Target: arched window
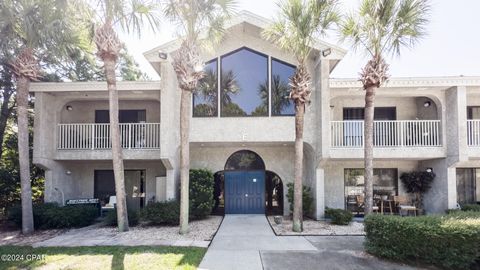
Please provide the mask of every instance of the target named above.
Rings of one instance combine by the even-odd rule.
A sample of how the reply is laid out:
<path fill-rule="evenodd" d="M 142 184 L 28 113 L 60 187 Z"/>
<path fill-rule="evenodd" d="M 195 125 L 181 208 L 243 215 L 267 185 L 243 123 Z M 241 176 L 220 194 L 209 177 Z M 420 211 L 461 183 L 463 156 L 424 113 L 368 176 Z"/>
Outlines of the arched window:
<path fill-rule="evenodd" d="M 232 154 L 228 159 L 225 165 L 225 170 L 265 170 L 265 164 L 263 160 L 259 155 L 252 151 L 246 150 L 241 150 Z"/>

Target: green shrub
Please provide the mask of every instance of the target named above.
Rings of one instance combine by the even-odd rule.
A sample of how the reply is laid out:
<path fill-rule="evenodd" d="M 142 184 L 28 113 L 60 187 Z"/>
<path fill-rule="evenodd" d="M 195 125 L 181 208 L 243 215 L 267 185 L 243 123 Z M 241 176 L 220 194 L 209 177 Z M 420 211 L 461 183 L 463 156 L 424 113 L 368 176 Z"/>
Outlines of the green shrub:
<path fill-rule="evenodd" d="M 191 218 L 196 219 L 201 219 L 207 217 L 211 212 L 214 205 L 213 193 L 214 189 L 214 177 L 211 171 L 204 169 L 191 169 L 190 172 L 190 189 L 189 193 L 190 205 L 190 214 Z"/>
<path fill-rule="evenodd" d="M 353 214 L 349 211 L 342 209 L 338 209 L 326 208 L 325 213 L 326 217 L 327 217 L 331 218 L 333 224 L 342 225 L 347 225 L 351 222 L 353 218 Z"/>
<path fill-rule="evenodd" d="M 429 264 L 433 264 L 448 269 L 468 269 L 480 259 L 480 214 L 473 212 L 455 212 L 451 215 L 439 216 L 405 217 L 377 215 L 370 215 L 366 217 L 364 223 L 366 235 L 366 240 L 365 244 L 367 251 L 375 255 L 395 260 L 408 261 L 415 261 Z"/>
<path fill-rule="evenodd" d="M 116 210 L 112 210 L 114 211 L 108 211 L 105 216 L 104 223 L 108 226 L 117 226 L 117 215 Z M 139 220 L 139 215 L 137 211 L 131 210 L 127 210 L 128 212 L 128 217 L 129 225 L 131 226 L 135 226 L 138 224 Z"/>
<path fill-rule="evenodd" d="M 150 203 L 141 210 L 140 215 L 141 219 L 151 224 L 158 224 L 175 225 L 179 225 L 180 206 L 179 202 L 174 200 L 170 200 L 172 201 L 156 202 Z"/>
<path fill-rule="evenodd" d="M 304 186 L 303 185 L 302 201 L 303 215 L 308 215 L 312 212 L 313 202 L 313 198 L 311 194 L 311 190 L 310 187 Z M 294 184 L 292 183 L 288 183 L 287 186 L 288 190 L 287 194 L 287 198 L 290 204 L 290 211 L 293 211 L 294 203 L 293 204 L 294 197 L 293 190 Z"/>
<path fill-rule="evenodd" d="M 76 205 L 60 207 L 55 203 L 43 203 L 34 205 L 33 206 L 34 228 L 39 229 L 68 228 L 88 226 L 94 222 L 98 215 L 98 207 L 87 205 Z M 8 210 L 8 219 L 21 228 L 22 217 L 21 216 L 21 206 L 14 206 Z"/>
<path fill-rule="evenodd" d="M 461 210 L 464 211 L 469 211 L 480 212 L 480 204 L 465 204 L 461 206 Z"/>

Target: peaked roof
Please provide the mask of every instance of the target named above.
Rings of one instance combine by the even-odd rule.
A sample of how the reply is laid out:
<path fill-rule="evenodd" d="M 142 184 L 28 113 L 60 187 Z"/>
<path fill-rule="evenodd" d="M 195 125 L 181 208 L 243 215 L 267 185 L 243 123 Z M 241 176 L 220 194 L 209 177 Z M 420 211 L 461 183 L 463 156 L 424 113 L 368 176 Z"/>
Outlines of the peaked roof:
<path fill-rule="evenodd" d="M 225 23 L 225 29 L 228 29 L 243 23 L 247 23 L 253 25 L 262 29 L 264 29 L 273 22 L 263 17 L 248 11 L 242 10 Z M 156 47 L 144 53 L 145 58 L 151 63 L 163 61 L 158 57 L 158 52 L 169 53 L 176 51 L 180 46 L 182 41 L 179 37 L 178 39 L 173 40 Z M 339 60 L 343 58 L 348 51 L 336 45 L 332 44 L 316 39 L 314 44 L 312 48 L 319 51 L 329 48 L 332 50 L 332 54 L 333 58 Z"/>

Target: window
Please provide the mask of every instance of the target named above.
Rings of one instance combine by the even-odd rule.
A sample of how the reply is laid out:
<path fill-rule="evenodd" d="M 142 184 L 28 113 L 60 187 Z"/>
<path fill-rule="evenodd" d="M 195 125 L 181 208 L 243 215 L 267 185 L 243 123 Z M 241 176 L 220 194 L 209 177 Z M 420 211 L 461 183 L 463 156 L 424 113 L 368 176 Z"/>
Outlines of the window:
<path fill-rule="evenodd" d="M 467 109 L 467 118 L 470 120 L 476 120 L 480 119 L 480 106 L 468 106 Z"/>
<path fill-rule="evenodd" d="M 457 201 L 459 204 L 476 203 L 480 201 L 480 168 L 462 168 L 456 170 L 457 184 Z"/>
<path fill-rule="evenodd" d="M 375 107 L 374 110 L 374 120 L 396 120 L 396 107 Z M 343 120 L 363 120 L 364 118 L 364 108 L 343 108 Z"/>
<path fill-rule="evenodd" d="M 252 151 L 246 150 L 241 150 L 232 154 L 228 159 L 225 165 L 225 170 L 265 170 L 265 164 L 263 160 L 259 155 Z"/>
<path fill-rule="evenodd" d="M 358 196 L 364 199 L 364 169 L 349 169 L 344 170 L 345 191 L 345 195 L 346 205 L 347 210 L 354 210 L 358 205 Z M 393 168 L 379 169 L 374 169 L 373 188 L 374 196 L 389 195 L 396 195 L 398 192 L 398 170 Z"/>
<path fill-rule="evenodd" d="M 146 122 L 146 110 L 119 110 L 119 122 L 122 123 L 137 123 Z M 95 123 L 109 123 L 109 110 L 96 110 L 95 113 Z"/>
<path fill-rule="evenodd" d="M 289 97 L 291 89 L 289 82 L 290 77 L 292 77 L 295 71 L 296 67 L 291 65 L 275 59 L 272 59 L 271 66 L 271 115 L 295 115 L 295 109 L 293 101 Z"/>
<path fill-rule="evenodd" d="M 269 108 L 272 116 L 293 116 L 295 112 L 294 103 L 289 99 L 290 89 L 289 80 L 296 70 L 295 66 L 276 59 L 271 59 L 271 78 L 268 77 L 269 71 L 268 56 L 245 47 L 244 47 L 205 63 L 205 77 L 200 80 L 192 99 L 193 106 L 193 117 L 219 117 L 269 116 Z"/>
<path fill-rule="evenodd" d="M 221 116 L 268 116 L 268 59 L 265 55 L 258 53 L 246 48 L 242 48 L 225 56 L 221 57 Z"/>
<path fill-rule="evenodd" d="M 218 82 L 217 61 L 216 59 L 206 63 L 204 70 L 206 76 L 200 80 L 197 90 L 193 94 L 193 117 L 210 117 L 217 116 L 218 92 Z"/>
<path fill-rule="evenodd" d="M 363 146 L 363 137 L 364 133 L 362 120 L 364 120 L 364 108 L 343 108 L 343 121 L 354 121 L 352 122 L 343 122 L 343 140 L 346 146 Z M 394 144 L 397 140 L 395 139 L 397 133 L 395 125 L 388 125 L 386 129 L 384 125 L 374 125 L 374 146 L 379 142 L 384 144 L 387 142 Z M 374 110 L 374 120 L 378 121 L 387 120 L 396 120 L 396 107 L 376 107 Z M 387 144 L 382 146 L 388 146 Z"/>

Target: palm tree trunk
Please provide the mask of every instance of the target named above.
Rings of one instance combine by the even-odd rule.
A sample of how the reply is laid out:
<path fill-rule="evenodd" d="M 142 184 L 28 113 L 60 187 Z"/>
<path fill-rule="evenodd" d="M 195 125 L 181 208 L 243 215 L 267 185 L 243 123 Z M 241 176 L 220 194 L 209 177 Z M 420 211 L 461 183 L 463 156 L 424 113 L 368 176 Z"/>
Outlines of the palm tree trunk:
<path fill-rule="evenodd" d="M 18 142 L 19 162 L 20 170 L 21 192 L 22 220 L 22 234 L 31 234 L 34 230 L 32 203 L 32 194 L 30 176 L 29 147 L 28 116 L 28 97 L 30 81 L 26 76 L 19 76 L 17 82 L 17 106 L 18 128 Z"/>
<path fill-rule="evenodd" d="M 119 109 L 118 92 L 116 86 L 116 79 L 115 72 L 116 60 L 113 58 L 109 57 L 104 59 L 105 71 L 109 94 L 109 108 L 110 128 L 112 147 L 112 155 L 115 184 L 116 198 L 117 222 L 119 231 L 124 232 L 129 230 L 125 189 L 124 168 L 121 143 L 120 139 L 119 120 Z"/>
<path fill-rule="evenodd" d="M 180 118 L 180 177 L 181 181 L 180 186 L 181 186 L 180 203 L 180 234 L 185 234 L 188 232 L 189 212 L 189 164 L 190 160 L 189 153 L 189 140 L 190 118 L 191 92 L 186 90 L 181 90 Z"/>
<path fill-rule="evenodd" d="M 293 221 L 293 228 L 292 228 L 294 232 L 301 232 L 303 229 L 303 203 L 302 199 L 303 187 L 302 181 L 303 167 L 303 129 L 304 121 L 305 105 L 297 100 L 295 103 L 295 130 L 296 134 L 295 143 L 295 152 L 294 175 L 294 198 Z"/>
<path fill-rule="evenodd" d="M 2 158 L 3 154 L 3 144 L 5 132 L 7 125 L 8 119 L 10 118 L 12 110 L 13 107 L 10 105 L 12 93 L 11 89 L 5 89 L 3 93 L 3 98 L 1 107 L 0 112 L 0 159 Z"/>
<path fill-rule="evenodd" d="M 365 187 L 365 215 L 372 213 L 373 207 L 373 144 L 374 128 L 373 124 L 374 118 L 374 104 L 376 88 L 378 88 L 374 86 L 366 88 L 365 103 L 364 133 L 364 151 L 365 179 L 364 183 Z"/>

